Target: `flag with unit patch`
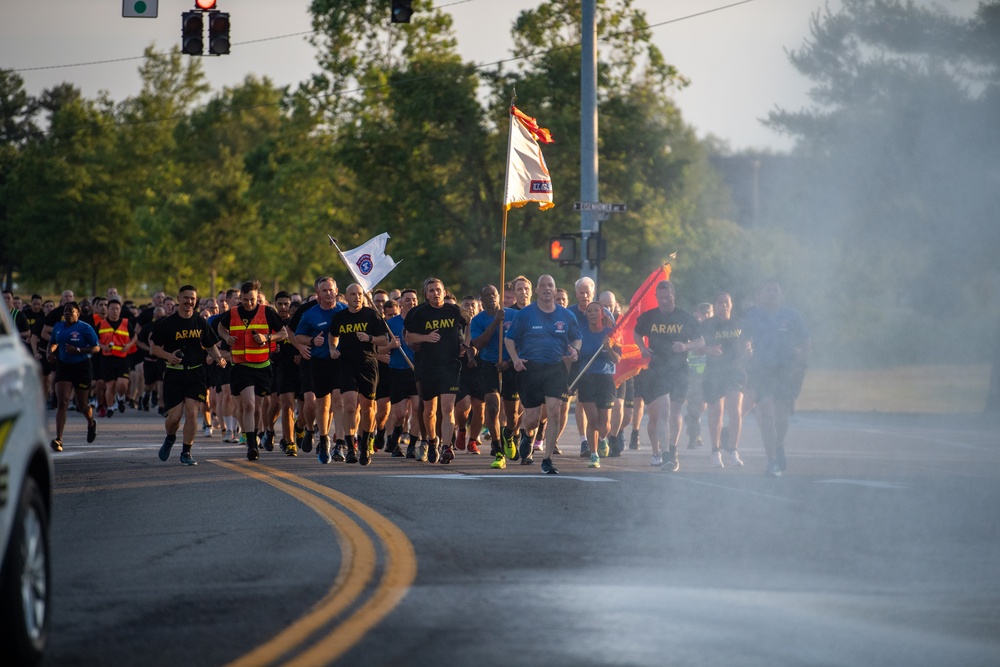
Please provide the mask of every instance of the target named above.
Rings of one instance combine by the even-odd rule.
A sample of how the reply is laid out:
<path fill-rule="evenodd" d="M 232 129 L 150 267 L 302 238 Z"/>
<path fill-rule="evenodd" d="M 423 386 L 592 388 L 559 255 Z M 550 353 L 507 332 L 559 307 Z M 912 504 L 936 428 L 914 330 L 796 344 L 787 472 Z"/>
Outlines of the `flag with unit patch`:
<path fill-rule="evenodd" d="M 553 143 L 552 136 L 547 129 L 539 127 L 535 118 L 528 116 L 515 107 L 511 105 L 508 159 L 504 199 L 504 210 L 508 211 L 513 207 L 520 207 L 530 202 L 537 202 L 542 211 L 554 207 L 551 179 L 540 148 L 540 143 Z"/>
<path fill-rule="evenodd" d="M 386 243 L 390 237 L 388 233 L 383 233 L 352 250 L 341 251 L 341 255 L 354 279 L 363 289 L 365 293 L 371 292 L 376 286 L 397 264 L 392 258 L 385 253 Z"/>

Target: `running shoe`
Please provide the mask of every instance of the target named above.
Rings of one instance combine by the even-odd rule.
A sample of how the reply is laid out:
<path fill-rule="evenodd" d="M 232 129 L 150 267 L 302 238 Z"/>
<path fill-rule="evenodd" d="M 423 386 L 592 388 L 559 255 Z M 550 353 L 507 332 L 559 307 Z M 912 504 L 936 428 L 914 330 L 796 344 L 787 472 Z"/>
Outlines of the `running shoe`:
<path fill-rule="evenodd" d="M 296 457 L 298 453 L 298 447 L 293 443 L 288 443 L 284 450 L 285 455 L 291 457 Z"/>
<path fill-rule="evenodd" d="M 702 438 L 699 435 L 693 438 L 689 438 L 689 442 L 687 448 L 690 449 L 694 449 L 698 448 L 702 446 L 703 442 Z"/>
<path fill-rule="evenodd" d="M 262 442 L 263 446 L 266 451 L 270 452 L 274 450 L 274 445 L 273 443 L 275 435 L 275 431 L 265 431 L 262 438 Z"/>
<path fill-rule="evenodd" d="M 782 472 L 776 462 L 772 460 L 773 461 L 769 461 L 764 474 L 768 477 L 782 477 Z"/>
<path fill-rule="evenodd" d="M 495 460 L 491 463 L 490 467 L 493 469 L 506 469 L 506 459 L 505 454 L 499 453 L 495 455 Z"/>
<path fill-rule="evenodd" d="M 339 441 L 335 443 L 333 450 L 332 460 L 336 462 L 344 462 L 346 458 L 343 451 L 345 446 Z"/>
<path fill-rule="evenodd" d="M 437 463 L 439 458 L 438 443 L 436 442 L 427 442 L 427 450 L 426 461 L 430 463 Z"/>
<path fill-rule="evenodd" d="M 299 444 L 299 448 L 305 453 L 310 453 L 313 448 L 314 432 L 309 430 L 304 430 L 302 438 Z"/>
<path fill-rule="evenodd" d="M 454 457 L 454 452 L 450 446 L 444 446 L 440 456 L 440 464 L 450 464 Z"/>
<path fill-rule="evenodd" d="M 247 444 L 247 437 L 245 433 L 240 433 L 238 439 L 238 443 L 242 446 L 246 446 Z"/>
<path fill-rule="evenodd" d="M 664 465 L 663 470 L 670 472 L 677 472 L 679 469 L 679 460 L 677 452 L 675 449 L 671 449 L 664 461 Z"/>
<path fill-rule="evenodd" d="M 460 451 L 465 451 L 467 444 L 467 432 L 464 430 L 459 430 L 457 434 L 455 445 L 456 449 Z"/>
<path fill-rule="evenodd" d="M 405 453 L 401 446 L 398 444 L 391 450 L 391 457 L 397 458 L 401 457 L 405 457 Z"/>
<path fill-rule="evenodd" d="M 300 444 L 305 435 L 305 430 L 296 426 L 293 430 L 294 430 L 294 438 L 293 443 Z"/>
<path fill-rule="evenodd" d="M 584 458 L 589 457 L 590 454 L 588 441 L 584 439 L 585 440 L 581 440 L 580 446 L 580 450 L 579 457 Z"/>
<path fill-rule="evenodd" d="M 469 454 L 479 455 L 481 452 L 476 441 L 474 440 L 469 441 L 467 446 L 467 450 Z"/>
<path fill-rule="evenodd" d="M 610 449 L 609 453 L 609 457 L 621 457 L 624 449 L 624 443 L 619 435 L 608 436 L 609 445 Z"/>
<path fill-rule="evenodd" d="M 553 452 L 554 455 L 562 455 L 562 452 L 558 445 L 554 445 Z"/>
<path fill-rule="evenodd" d="M 88 423 L 86 439 L 88 443 L 92 443 L 96 438 L 97 421 L 95 419 L 91 419 L 89 423 Z"/>
<path fill-rule="evenodd" d="M 544 442 L 541 440 L 535 440 L 533 444 L 533 451 L 542 451 L 544 448 Z"/>
<path fill-rule="evenodd" d="M 415 442 L 410 442 L 407 446 L 405 454 L 405 459 L 416 459 L 417 457 L 416 450 L 417 446 Z"/>
<path fill-rule="evenodd" d="M 204 437 L 212 437 L 213 433 L 213 430 L 211 426 L 205 426 L 203 430 L 203 433 Z"/>
<path fill-rule="evenodd" d="M 61 439 L 53 439 L 50 443 L 50 448 L 55 452 L 63 452 L 63 445 Z"/>
<path fill-rule="evenodd" d="M 734 450 L 729 453 L 729 460 L 731 465 L 737 467 L 743 467 L 744 463 L 741 459 L 737 450 Z"/>
<path fill-rule="evenodd" d="M 359 454 L 359 461 L 360 465 L 365 466 L 369 465 L 372 461 L 373 447 L 365 446 L 361 446 Z"/>
<path fill-rule="evenodd" d="M 590 456 L 590 461 L 587 467 L 594 468 L 601 468 L 601 460 L 600 462 L 601 457 L 596 453 L 592 453 Z"/>
<path fill-rule="evenodd" d="M 716 450 L 711 453 L 711 462 L 713 467 L 718 468 L 724 468 L 725 466 L 723 460 L 721 451 Z"/>
<path fill-rule="evenodd" d="M 347 452 L 345 462 L 349 464 L 353 464 L 358 463 L 358 450 L 357 445 L 347 446 Z"/>
<path fill-rule="evenodd" d="M 322 464 L 329 464 L 332 459 L 330 449 L 330 442 L 321 439 L 316 448 L 318 461 Z"/>
<path fill-rule="evenodd" d="M 776 456 L 775 458 L 775 462 L 781 472 L 785 471 L 787 467 L 784 446 L 777 446 L 775 452 Z"/>
<path fill-rule="evenodd" d="M 176 435 L 167 435 L 158 453 L 160 460 L 166 462 L 169 458 L 171 449 L 176 439 Z"/>
<path fill-rule="evenodd" d="M 534 463 L 532 456 L 533 450 L 532 441 L 525 437 L 521 442 L 519 450 L 521 465 L 529 465 Z"/>
<path fill-rule="evenodd" d="M 650 466 L 654 467 L 658 467 L 663 466 L 663 462 L 662 455 L 659 453 L 653 455 L 650 464 Z"/>
<path fill-rule="evenodd" d="M 283 438 L 281 438 L 279 442 L 279 446 L 280 450 L 282 453 L 286 452 L 288 446 L 288 442 Z"/>
<path fill-rule="evenodd" d="M 383 430 L 382 432 L 376 432 L 373 443 L 373 452 L 377 452 L 382 450 L 386 445 L 386 436 Z"/>
<path fill-rule="evenodd" d="M 98 408 L 97 413 L 97 417 L 102 418 L 106 417 L 107 412 L 105 407 L 103 406 L 102 406 Z"/>
<path fill-rule="evenodd" d="M 629 449 L 634 450 L 640 449 L 639 431 L 633 428 L 631 433 L 629 445 Z"/>
<path fill-rule="evenodd" d="M 180 462 L 185 465 L 192 466 L 198 465 L 189 452 L 182 452 L 180 458 Z"/>
<path fill-rule="evenodd" d="M 555 475 L 558 474 L 558 470 L 556 468 L 552 463 L 551 459 L 547 458 L 543 460 L 541 466 L 541 472 L 545 474 Z"/>
<path fill-rule="evenodd" d="M 601 458 L 608 458 L 610 451 L 610 447 L 607 438 L 602 438 L 598 445 L 598 453 Z"/>
<path fill-rule="evenodd" d="M 117 397 L 117 404 L 118 412 L 120 413 L 124 413 L 125 409 L 125 402 L 124 397 Z"/>
<path fill-rule="evenodd" d="M 504 453 L 506 457 L 511 460 L 516 460 L 519 458 L 518 449 L 513 437 L 508 438 L 502 438 L 503 441 Z"/>

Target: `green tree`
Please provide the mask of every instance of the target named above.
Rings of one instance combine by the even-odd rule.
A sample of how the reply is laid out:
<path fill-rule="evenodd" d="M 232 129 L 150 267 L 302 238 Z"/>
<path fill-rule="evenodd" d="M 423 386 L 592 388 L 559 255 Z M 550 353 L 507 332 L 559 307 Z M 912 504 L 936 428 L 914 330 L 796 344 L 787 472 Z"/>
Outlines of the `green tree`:
<path fill-rule="evenodd" d="M 17 259 L 13 252 L 11 242 L 17 231 L 11 220 L 10 213 L 8 182 L 23 149 L 29 141 L 38 137 L 39 131 L 34 119 L 38 109 L 37 101 L 30 97 L 24 89 L 23 77 L 10 70 L 0 69 L 0 282 L 6 289 L 12 285 L 14 271 L 17 266 Z"/>

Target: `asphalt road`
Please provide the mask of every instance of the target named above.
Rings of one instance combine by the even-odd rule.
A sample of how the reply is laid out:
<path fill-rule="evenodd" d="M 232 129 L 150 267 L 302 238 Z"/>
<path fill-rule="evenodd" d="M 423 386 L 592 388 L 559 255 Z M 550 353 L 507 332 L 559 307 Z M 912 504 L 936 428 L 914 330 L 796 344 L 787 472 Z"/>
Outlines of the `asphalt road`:
<path fill-rule="evenodd" d="M 713 469 L 704 449 L 681 451 L 681 471 L 672 474 L 650 467 L 648 446 L 590 471 L 578 456 L 579 442 L 572 421 L 563 437 L 558 476 L 540 475 L 537 464 L 492 471 L 489 457 L 461 453 L 451 465 L 422 464 L 377 453 L 374 465 L 319 464 L 312 454 L 290 459 L 274 451 L 249 464 L 241 448 L 199 435 L 194 453 L 201 465 L 190 467 L 157 459 L 163 424 L 154 414 L 129 412 L 101 421 L 96 443 L 85 445 L 83 418 L 71 414 L 63 453 L 57 455 L 53 525 L 53 623 L 46 665 L 539 665 L 1000 665 L 1000 435 L 980 419 L 814 414 L 796 415 L 788 440 L 788 473 L 781 479 L 763 477 L 764 459 L 755 420 L 748 418 L 741 448 L 746 467 Z"/>

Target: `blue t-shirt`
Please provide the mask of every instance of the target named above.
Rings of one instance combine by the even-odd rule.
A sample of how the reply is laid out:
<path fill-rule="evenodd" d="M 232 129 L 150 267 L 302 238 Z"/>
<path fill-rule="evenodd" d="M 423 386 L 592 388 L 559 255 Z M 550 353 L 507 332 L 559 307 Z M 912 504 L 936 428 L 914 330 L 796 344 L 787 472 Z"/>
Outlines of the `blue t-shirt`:
<path fill-rule="evenodd" d="M 541 310 L 536 303 L 532 303 L 516 313 L 505 335 L 515 342 L 518 355 L 522 360 L 546 364 L 559 363 L 568 352 L 570 343 L 581 339 L 580 330 L 575 315 L 565 308 L 556 304 L 554 312 L 548 313 Z"/>
<path fill-rule="evenodd" d="M 487 343 L 483 345 L 479 351 L 479 357 L 482 361 L 493 364 L 497 364 L 498 350 L 500 340 L 501 328 L 505 333 L 518 311 L 511 308 L 504 308 L 504 320 L 501 326 L 496 328 Z M 485 332 L 496 317 L 484 311 L 478 314 L 472 319 L 470 327 L 470 338 L 474 340 Z M 506 361 L 511 359 L 505 345 L 502 350 L 502 359 Z"/>
<path fill-rule="evenodd" d="M 405 342 L 403 333 L 404 329 L 404 319 L 402 315 L 396 315 L 385 322 L 394 338 L 400 341 L 402 347 L 392 349 L 390 353 L 389 368 L 399 370 L 411 367 L 404 358 L 404 354 L 412 363 L 413 359 L 413 351 Z"/>
<path fill-rule="evenodd" d="M 337 302 L 331 309 L 324 309 L 319 305 L 309 308 L 302 316 L 295 331 L 295 335 L 308 335 L 311 339 L 322 332 L 324 339 L 322 346 L 311 346 L 311 358 L 330 359 L 329 343 L 330 333 L 330 327 L 334 314 L 346 308 L 345 304 Z"/>
<path fill-rule="evenodd" d="M 752 352 L 751 363 L 755 366 L 782 366 L 795 360 L 795 348 L 804 347 L 809 335 L 803 318 L 797 311 L 789 307 L 783 306 L 772 312 L 759 308 L 755 308 L 748 312 L 744 319 L 745 331 L 752 344 Z"/>
<path fill-rule="evenodd" d="M 66 325 L 65 321 L 61 320 L 54 325 L 50 340 L 58 345 L 58 360 L 67 364 L 78 364 L 91 358 L 90 353 L 72 354 L 66 351 L 66 345 L 72 345 L 78 348 L 91 348 L 99 343 L 96 331 L 88 324 L 79 320 L 71 325 Z"/>
<path fill-rule="evenodd" d="M 613 375 L 615 371 L 615 363 L 610 360 L 607 349 L 603 347 L 606 337 L 613 331 L 613 327 L 605 327 L 601 332 L 592 332 L 588 326 L 581 329 L 582 344 L 579 356 L 582 364 L 586 364 L 596 354 L 598 355 L 585 373 L 592 374 L 600 374 Z M 600 349 L 601 353 L 597 354 Z"/>

